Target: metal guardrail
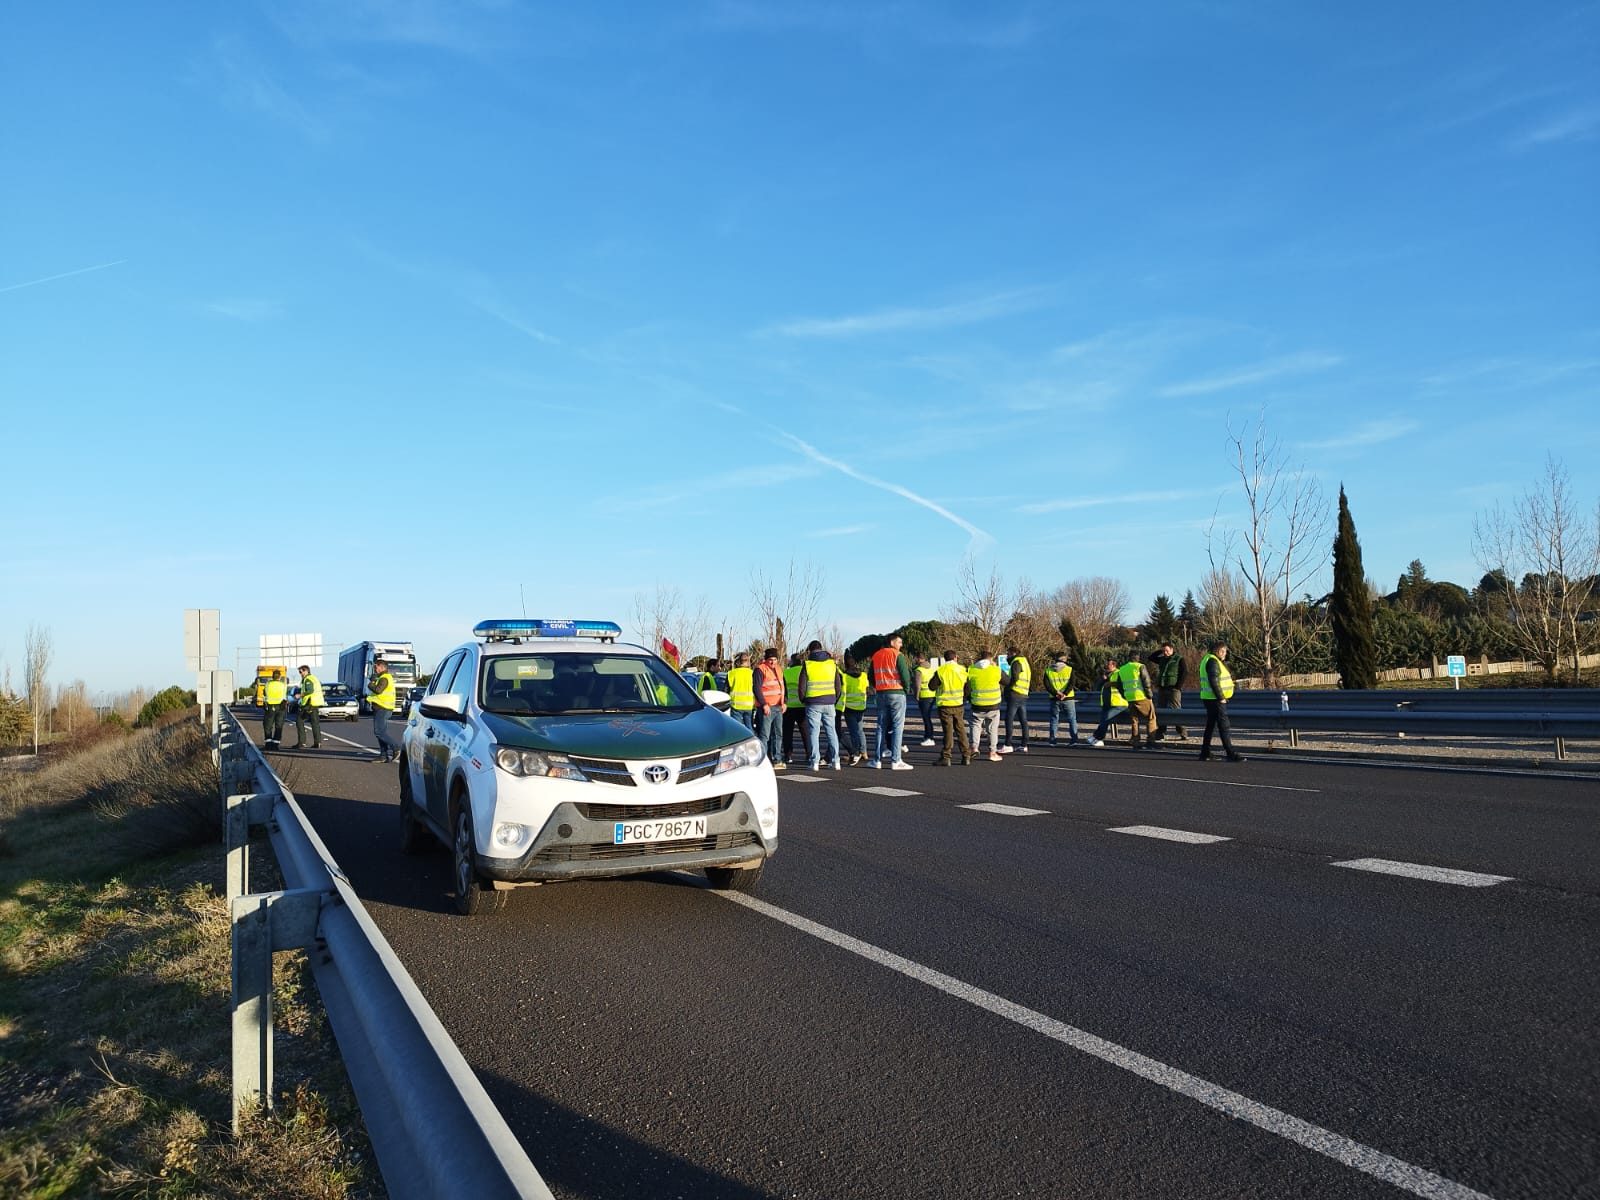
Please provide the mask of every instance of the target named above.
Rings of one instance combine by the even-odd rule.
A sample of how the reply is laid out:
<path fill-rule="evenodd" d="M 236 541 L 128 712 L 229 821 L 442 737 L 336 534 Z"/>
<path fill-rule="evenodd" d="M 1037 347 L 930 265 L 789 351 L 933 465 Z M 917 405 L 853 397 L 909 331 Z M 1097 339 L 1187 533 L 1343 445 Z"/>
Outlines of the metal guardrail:
<path fill-rule="evenodd" d="M 227 891 L 233 923 L 233 1012 L 234 1128 L 248 1105 L 272 1106 L 272 953 L 305 948 L 389 1194 L 403 1200 L 431 1200 L 443 1196 L 552 1200 L 550 1191 L 296 803 L 230 711 L 221 712 L 215 753 L 227 815 Z M 248 893 L 250 829 L 265 828 L 286 886 L 282 892 Z"/>
<path fill-rule="evenodd" d="M 1288 734 L 1290 746 L 1297 746 L 1300 734 L 1366 732 L 1430 736 L 1509 738 L 1552 742 L 1558 761 L 1567 758 L 1566 741 L 1600 739 L 1600 694 L 1593 689 L 1474 689 L 1467 693 L 1441 689 L 1374 690 L 1370 691 L 1289 691 L 1286 709 L 1281 691 L 1238 691 L 1227 705 L 1232 727 L 1274 730 Z M 1192 707 L 1156 710 L 1159 723 L 1192 725 L 1204 721 L 1204 709 L 1196 697 Z M 1079 726 L 1099 719 L 1102 709 L 1097 694 L 1078 697 Z M 1035 694 L 1029 697 L 1029 721 L 1048 721 L 1049 697 Z"/>

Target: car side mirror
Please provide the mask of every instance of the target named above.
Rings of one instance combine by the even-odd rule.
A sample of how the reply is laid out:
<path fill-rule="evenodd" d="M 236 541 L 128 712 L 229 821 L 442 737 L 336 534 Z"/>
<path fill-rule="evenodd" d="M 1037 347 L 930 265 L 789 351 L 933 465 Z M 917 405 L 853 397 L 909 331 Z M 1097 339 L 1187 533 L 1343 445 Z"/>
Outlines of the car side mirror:
<path fill-rule="evenodd" d="M 420 704 L 420 711 L 423 716 L 444 720 L 462 720 L 464 713 L 464 704 L 461 697 L 452 693 L 438 693 L 424 698 Z"/>
<path fill-rule="evenodd" d="M 731 696 L 728 692 L 712 689 L 708 689 L 699 695 L 704 703 L 723 712 L 728 712 L 731 704 Z"/>

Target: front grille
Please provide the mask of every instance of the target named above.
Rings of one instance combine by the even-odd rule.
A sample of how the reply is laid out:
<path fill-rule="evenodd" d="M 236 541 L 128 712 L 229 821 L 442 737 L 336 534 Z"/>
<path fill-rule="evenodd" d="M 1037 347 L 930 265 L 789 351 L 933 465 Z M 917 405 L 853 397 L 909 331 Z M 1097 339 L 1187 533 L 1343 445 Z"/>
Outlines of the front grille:
<path fill-rule="evenodd" d="M 617 845 L 610 843 L 586 844 L 564 844 L 547 846 L 535 855 L 533 861 L 544 863 L 586 862 L 641 857 L 665 857 L 688 853 L 742 848 L 757 843 L 756 834 L 751 831 L 737 831 L 709 836 L 705 838 L 656 843 Z"/>
<path fill-rule="evenodd" d="M 630 787 L 638 786 L 630 773 L 627 764 L 619 760 L 611 760 L 569 756 L 570 762 L 577 767 L 592 781 Z"/>
<path fill-rule="evenodd" d="M 700 755 L 683 760 L 677 782 L 681 784 L 694 781 L 711 775 L 720 759 L 721 751 L 713 751 L 708 754 Z"/>
<path fill-rule="evenodd" d="M 718 813 L 724 811 L 732 801 L 732 794 L 695 800 L 658 805 L 583 803 L 573 805 L 582 816 L 590 820 L 608 822 L 656 819 Z"/>

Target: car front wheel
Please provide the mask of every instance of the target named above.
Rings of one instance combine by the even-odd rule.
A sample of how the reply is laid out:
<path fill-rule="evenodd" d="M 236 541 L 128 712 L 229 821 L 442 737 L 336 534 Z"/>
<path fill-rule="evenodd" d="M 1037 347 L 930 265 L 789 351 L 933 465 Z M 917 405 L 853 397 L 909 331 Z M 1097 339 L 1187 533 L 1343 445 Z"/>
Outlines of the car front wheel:
<path fill-rule="evenodd" d="M 505 906 L 508 893 L 495 888 L 478 877 L 475 865 L 475 843 L 468 797 L 463 794 L 457 796 L 455 807 L 454 836 L 452 852 L 455 892 L 454 905 L 461 915 L 472 916 L 502 910 Z"/>
<path fill-rule="evenodd" d="M 416 819 L 413 792 L 408 763 L 403 757 L 400 763 L 400 832 L 399 847 L 402 853 L 411 854 L 417 853 L 423 848 L 425 832 Z"/>
<path fill-rule="evenodd" d="M 729 868 L 707 867 L 706 874 L 709 882 L 714 889 L 747 893 L 754 889 L 762 872 L 762 865 L 748 868 Z"/>

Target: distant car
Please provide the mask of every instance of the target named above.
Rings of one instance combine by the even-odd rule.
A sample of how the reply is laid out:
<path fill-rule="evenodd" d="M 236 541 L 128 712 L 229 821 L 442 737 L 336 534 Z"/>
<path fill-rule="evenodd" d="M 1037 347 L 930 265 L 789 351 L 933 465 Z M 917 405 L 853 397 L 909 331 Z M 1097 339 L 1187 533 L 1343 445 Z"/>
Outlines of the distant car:
<path fill-rule="evenodd" d="M 349 688 L 341 684 L 330 684 L 323 687 L 324 705 L 321 712 L 322 719 L 343 719 L 354 721 L 359 718 L 359 703 L 357 698 Z"/>

